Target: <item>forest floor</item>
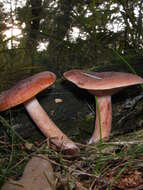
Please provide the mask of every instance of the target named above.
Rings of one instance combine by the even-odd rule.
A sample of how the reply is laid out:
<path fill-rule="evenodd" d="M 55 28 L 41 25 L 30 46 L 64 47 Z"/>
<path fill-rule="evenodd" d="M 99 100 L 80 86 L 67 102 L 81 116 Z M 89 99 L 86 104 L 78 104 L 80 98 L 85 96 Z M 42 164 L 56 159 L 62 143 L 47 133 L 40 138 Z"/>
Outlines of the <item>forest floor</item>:
<path fill-rule="evenodd" d="M 9 178 L 16 180 L 20 178 L 26 164 L 31 157 L 38 154 L 42 154 L 47 156 L 51 162 L 54 170 L 55 177 L 56 189 L 73 190 L 99 190 L 103 189 L 122 190 L 136 190 L 143 189 L 143 124 L 143 97 L 140 88 L 130 88 L 112 97 L 113 107 L 113 123 L 112 132 L 109 141 L 105 143 L 99 143 L 95 145 L 86 145 L 92 133 L 94 127 L 95 111 L 95 107 L 94 98 L 85 91 L 81 90 L 74 86 L 70 87 L 66 84 L 57 84 L 49 90 L 42 93 L 38 96 L 39 101 L 49 115 L 60 128 L 71 138 L 75 141 L 80 148 L 80 154 L 74 158 L 63 154 L 63 152 L 57 152 L 49 147 L 46 143 L 45 139 L 37 129 L 27 114 L 23 106 L 19 106 L 9 111 L 2 113 L 0 117 L 1 128 L 0 143 L 0 182 L 1 186 Z"/>

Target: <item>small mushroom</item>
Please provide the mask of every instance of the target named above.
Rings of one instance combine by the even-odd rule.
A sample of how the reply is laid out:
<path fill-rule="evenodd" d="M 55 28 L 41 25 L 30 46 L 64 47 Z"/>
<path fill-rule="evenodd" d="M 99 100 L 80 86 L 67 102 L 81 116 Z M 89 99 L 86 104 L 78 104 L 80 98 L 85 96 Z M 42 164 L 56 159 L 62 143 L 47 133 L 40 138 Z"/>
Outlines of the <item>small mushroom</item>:
<path fill-rule="evenodd" d="M 79 149 L 75 144 L 75 143 L 70 140 L 55 124 L 49 117 L 45 111 L 43 109 L 39 103 L 35 96 L 40 92 L 48 87 L 54 83 L 56 79 L 56 77 L 54 73 L 47 71 L 46 71 L 34 75 L 19 82 L 14 86 L 8 90 L 1 93 L 0 98 L 0 111 L 4 111 L 17 105 L 24 103 L 25 108 L 31 117 L 38 127 L 42 132 L 53 144 L 57 146 L 57 148 L 64 150 L 66 153 L 75 154 L 79 151 Z"/>
<path fill-rule="evenodd" d="M 107 140 L 109 137 L 111 129 L 112 118 L 112 114 L 111 95 L 112 95 L 120 90 L 124 87 L 143 83 L 143 79 L 135 74 L 119 72 L 90 72 L 82 70 L 80 70 L 74 69 L 76 70 L 71 70 L 64 73 L 64 77 L 68 80 L 72 82 L 81 88 L 86 89 L 92 94 L 97 97 L 96 108 L 96 117 L 95 128 L 92 136 L 90 140 L 89 139 L 89 144 L 95 143 L 99 141 L 100 139 Z"/>

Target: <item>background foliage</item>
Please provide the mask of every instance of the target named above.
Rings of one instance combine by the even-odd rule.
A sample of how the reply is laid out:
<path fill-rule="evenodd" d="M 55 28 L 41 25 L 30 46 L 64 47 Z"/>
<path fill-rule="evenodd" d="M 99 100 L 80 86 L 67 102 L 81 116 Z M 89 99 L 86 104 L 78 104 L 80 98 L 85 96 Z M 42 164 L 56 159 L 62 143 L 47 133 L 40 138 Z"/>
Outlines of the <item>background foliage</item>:
<path fill-rule="evenodd" d="M 53 71 L 60 77 L 64 71 L 73 68 L 84 68 L 88 69 L 114 65 L 114 70 L 118 70 L 118 64 L 123 62 L 118 55 L 118 54 L 128 61 L 131 64 L 139 64 L 141 67 L 143 48 L 143 35 L 142 31 L 143 27 L 142 22 L 143 4 L 143 0 L 110 0 L 106 1 L 100 0 L 77 0 L 25 0 L 27 1 L 15 0 L 12 1 L 7 0 L 1 1 L 0 8 L 0 78 L 1 82 L 0 89 L 7 88 L 12 83 L 31 74 L 45 69 Z M 21 34 L 17 34 L 14 29 L 17 28 L 21 30 Z M 6 37 L 6 31 L 11 31 L 10 37 Z M 41 42 L 44 47 L 44 49 L 41 48 Z"/>

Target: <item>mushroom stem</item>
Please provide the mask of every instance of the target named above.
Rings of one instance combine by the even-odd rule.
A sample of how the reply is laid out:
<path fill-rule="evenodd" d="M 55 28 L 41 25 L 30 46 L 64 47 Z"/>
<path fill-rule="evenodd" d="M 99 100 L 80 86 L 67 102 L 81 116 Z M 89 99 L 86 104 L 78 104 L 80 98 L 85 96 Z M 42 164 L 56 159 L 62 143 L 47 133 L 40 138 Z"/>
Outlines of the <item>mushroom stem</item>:
<path fill-rule="evenodd" d="M 45 111 L 43 109 L 36 98 L 34 98 L 27 101 L 24 104 L 24 105 L 27 111 L 31 117 L 38 127 L 47 138 L 54 144 L 59 148 L 67 152 L 68 153 L 72 154 L 76 154 L 79 150 L 75 143 L 70 140 L 55 124 L 49 117 Z"/>
<path fill-rule="evenodd" d="M 96 117 L 95 128 L 92 136 L 90 140 L 89 139 L 89 144 L 95 143 L 99 141 L 100 139 L 107 140 L 109 137 L 111 129 L 112 117 L 112 111 L 111 100 L 111 96 L 100 96 L 102 97 L 97 97 L 98 99 L 98 106 L 96 103 Z"/>

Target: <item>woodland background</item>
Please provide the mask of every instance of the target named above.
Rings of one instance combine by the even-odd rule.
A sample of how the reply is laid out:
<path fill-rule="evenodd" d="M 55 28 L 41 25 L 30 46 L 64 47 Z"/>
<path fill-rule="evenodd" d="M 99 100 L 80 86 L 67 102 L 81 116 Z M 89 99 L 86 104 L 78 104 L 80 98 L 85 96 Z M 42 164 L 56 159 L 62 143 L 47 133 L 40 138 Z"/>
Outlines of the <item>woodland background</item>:
<path fill-rule="evenodd" d="M 108 68 L 111 70 L 123 70 L 127 66 L 129 72 L 130 70 L 127 65 L 128 64 L 135 68 L 138 66 L 139 75 L 141 70 L 143 55 L 143 26 L 142 22 L 143 18 L 143 0 L 137 0 L 86 0 L 28 0 L 24 1 L 18 0 L 1 0 L 0 7 L 0 82 L 0 90 L 7 88 L 11 84 L 32 74 L 44 70 L 49 70 L 55 72 L 59 78 L 61 77 L 63 72 L 72 68 L 78 68 L 98 70 L 99 66 L 104 68 Z M 16 29 L 21 30 L 18 34 Z M 5 35 L 10 32 L 10 35 Z"/>

